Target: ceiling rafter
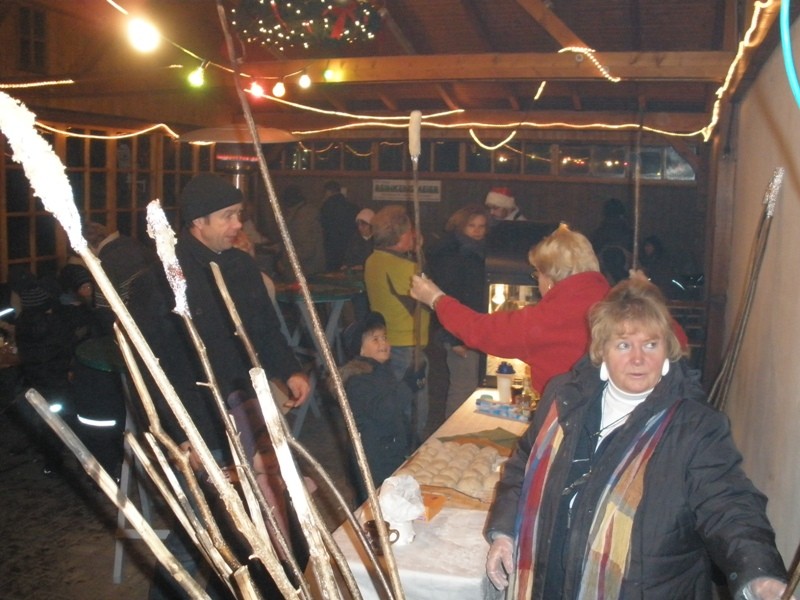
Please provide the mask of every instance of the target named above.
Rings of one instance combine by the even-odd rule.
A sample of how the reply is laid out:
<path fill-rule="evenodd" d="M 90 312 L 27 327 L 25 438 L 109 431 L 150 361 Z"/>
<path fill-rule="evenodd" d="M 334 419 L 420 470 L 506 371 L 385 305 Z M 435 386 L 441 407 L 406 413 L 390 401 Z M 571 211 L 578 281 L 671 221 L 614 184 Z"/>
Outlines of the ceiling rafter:
<path fill-rule="evenodd" d="M 272 61 L 252 62 L 247 65 L 249 72 L 256 77 L 279 78 L 291 72 L 305 70 L 315 83 L 325 83 L 324 73 L 328 68 L 340 72 L 341 83 L 375 83 L 519 80 L 605 80 L 603 74 L 588 60 L 579 55 L 564 53 L 490 53 L 481 54 L 430 55 L 339 58 L 312 60 L 290 60 L 277 63 Z M 732 52 L 706 51 L 692 52 L 607 52 L 597 58 L 610 73 L 625 80 L 722 81 L 733 57 Z"/>
<path fill-rule="evenodd" d="M 460 0 L 465 16 L 469 24 L 478 34 L 483 47 L 487 51 L 497 51 L 495 45 L 491 43 L 491 34 L 488 30 L 475 4 L 474 0 Z M 507 85 L 498 82 L 498 87 L 500 92 L 508 101 L 510 107 L 515 110 L 520 110 L 520 104 L 518 99 Z"/>
<path fill-rule="evenodd" d="M 563 47 L 575 46 L 588 47 L 588 45 L 582 40 L 568 27 L 561 20 L 548 6 L 543 0 L 517 0 L 517 3 L 529 13 L 547 32 L 556 41 Z"/>

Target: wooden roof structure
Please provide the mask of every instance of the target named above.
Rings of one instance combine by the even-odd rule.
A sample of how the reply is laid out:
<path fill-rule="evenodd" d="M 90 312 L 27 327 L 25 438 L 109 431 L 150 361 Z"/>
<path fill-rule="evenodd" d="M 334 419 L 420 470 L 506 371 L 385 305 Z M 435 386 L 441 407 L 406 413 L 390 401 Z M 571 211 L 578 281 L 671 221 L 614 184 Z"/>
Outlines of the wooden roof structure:
<path fill-rule="evenodd" d="M 28 82 L 47 77 L 74 79 L 71 85 L 11 90 L 15 95 L 44 117 L 70 116 L 88 122 L 138 123 L 165 122 L 179 131 L 243 122 L 243 112 L 229 67 L 238 65 L 242 87 L 258 80 L 269 94 L 272 84 L 283 77 L 288 104 L 265 98 L 250 101 L 258 125 L 285 129 L 301 136 L 324 137 L 323 129 L 359 124 L 334 136 L 374 136 L 379 126 L 355 117 L 407 117 L 413 109 L 426 115 L 449 112 L 436 120 L 465 136 L 470 124 L 485 135 L 503 138 L 514 128 L 533 136 L 549 123 L 549 130 L 594 124 L 644 126 L 663 131 L 696 135 L 713 121 L 719 90 L 728 79 L 722 102 L 733 100 L 777 43 L 778 2 L 764 5 L 746 0 L 369 0 L 381 16 L 375 39 L 344 45 L 312 44 L 310 48 L 276 48 L 235 38 L 236 65 L 227 58 L 226 41 L 216 0 L 117 0 L 131 14 L 140 9 L 158 26 L 169 43 L 148 57 L 133 54 L 121 30 L 127 17 L 107 0 L 10 0 L 0 11 L 0 31 L 9 33 L 14 6 L 40 6 L 61 23 L 50 35 L 62 38 L 75 30 L 81 42 L 59 47 L 57 59 L 45 75 L 4 68 L 0 84 Z M 207 61 L 205 89 L 189 88 L 186 73 Z M 249 0 L 223 0 L 224 14 L 229 18 Z M 308 73 L 313 85 L 304 91 L 295 85 L 298 74 Z M 344 9 L 366 0 L 330 0 L 331 7 Z M 747 35 L 750 45 L 734 63 L 741 42 Z M 326 69 L 339 72 L 336 82 L 325 81 Z"/>

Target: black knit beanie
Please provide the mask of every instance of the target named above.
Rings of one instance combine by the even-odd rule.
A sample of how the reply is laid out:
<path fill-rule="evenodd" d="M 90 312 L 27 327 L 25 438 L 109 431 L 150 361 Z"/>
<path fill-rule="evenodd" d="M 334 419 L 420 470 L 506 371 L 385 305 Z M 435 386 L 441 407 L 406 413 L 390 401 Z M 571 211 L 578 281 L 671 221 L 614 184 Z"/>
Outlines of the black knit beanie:
<path fill-rule="evenodd" d="M 181 217 L 184 223 L 188 223 L 197 218 L 206 216 L 214 212 L 243 201 L 243 196 L 240 190 L 225 179 L 211 173 L 201 173 L 193 178 L 184 188 L 180 197 Z"/>

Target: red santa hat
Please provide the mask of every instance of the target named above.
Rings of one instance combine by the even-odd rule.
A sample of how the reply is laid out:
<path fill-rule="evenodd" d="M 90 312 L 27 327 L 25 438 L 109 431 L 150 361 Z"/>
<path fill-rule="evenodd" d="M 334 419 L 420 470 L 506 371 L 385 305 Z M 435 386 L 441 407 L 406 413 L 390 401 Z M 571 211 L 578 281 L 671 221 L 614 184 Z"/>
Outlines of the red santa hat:
<path fill-rule="evenodd" d="M 490 190 L 486 197 L 485 202 L 487 206 L 500 208 L 511 209 L 516 206 L 515 199 L 508 188 L 504 187 L 495 187 Z"/>

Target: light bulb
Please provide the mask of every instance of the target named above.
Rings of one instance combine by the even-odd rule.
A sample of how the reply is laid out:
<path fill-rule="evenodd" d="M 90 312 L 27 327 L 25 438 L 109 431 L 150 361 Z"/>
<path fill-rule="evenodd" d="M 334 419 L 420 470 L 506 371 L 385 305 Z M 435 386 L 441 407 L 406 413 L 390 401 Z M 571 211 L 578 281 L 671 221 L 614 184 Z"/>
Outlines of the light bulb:
<path fill-rule="evenodd" d="M 139 52 L 148 53 L 153 51 L 160 45 L 161 36 L 156 27 L 146 20 L 137 17 L 130 20 L 128 24 L 128 34 L 129 40 L 133 47 Z"/>
<path fill-rule="evenodd" d="M 311 79 L 308 75 L 307 73 L 303 73 L 300 77 L 298 81 L 298 85 L 302 88 L 304 89 L 308 89 L 311 85 Z"/>
<path fill-rule="evenodd" d="M 250 84 L 249 93 L 255 97 L 261 98 L 264 94 L 264 90 L 262 86 L 258 83 L 254 81 Z"/>
<path fill-rule="evenodd" d="M 273 87 L 272 91 L 272 95 L 279 98 L 285 96 L 286 90 L 284 82 L 282 80 L 277 82 Z"/>
<path fill-rule="evenodd" d="M 189 83 L 193 87 L 202 87 L 204 84 L 204 69 L 201 67 L 199 67 L 194 70 L 190 72 L 187 78 Z"/>

